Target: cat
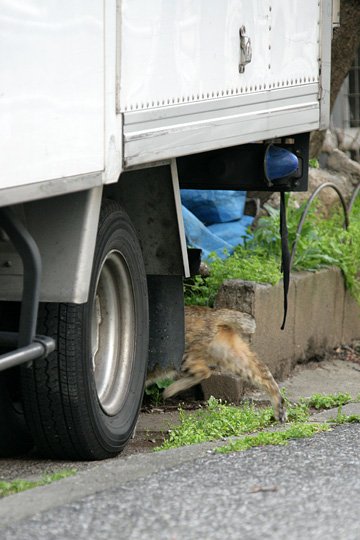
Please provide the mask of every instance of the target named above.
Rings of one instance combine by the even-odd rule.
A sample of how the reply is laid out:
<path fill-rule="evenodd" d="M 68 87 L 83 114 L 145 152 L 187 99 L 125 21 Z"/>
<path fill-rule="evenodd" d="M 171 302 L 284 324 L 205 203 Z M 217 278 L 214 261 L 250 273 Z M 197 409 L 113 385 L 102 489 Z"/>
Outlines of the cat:
<path fill-rule="evenodd" d="M 244 334 L 252 332 L 250 317 L 243 313 L 227 309 L 216 309 L 192 306 L 187 306 L 185 310 L 185 350 L 182 361 L 180 373 L 176 374 L 177 379 L 164 390 L 163 397 L 166 399 L 197 384 L 210 377 L 215 370 L 227 374 L 238 376 L 265 391 L 269 396 L 273 406 L 275 418 L 281 422 L 286 421 L 286 413 L 283 399 L 278 386 L 267 366 L 257 357 L 243 338 Z"/>

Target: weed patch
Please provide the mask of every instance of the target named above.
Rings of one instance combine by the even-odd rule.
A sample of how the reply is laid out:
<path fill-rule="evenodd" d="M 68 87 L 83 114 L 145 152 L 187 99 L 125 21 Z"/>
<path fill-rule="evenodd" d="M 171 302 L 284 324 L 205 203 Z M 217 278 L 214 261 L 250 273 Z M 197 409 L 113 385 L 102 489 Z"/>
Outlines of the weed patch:
<path fill-rule="evenodd" d="M 212 396 L 208 401 L 206 407 L 190 414 L 186 414 L 180 407 L 179 411 L 180 425 L 171 429 L 167 438 L 158 450 L 174 448 L 203 442 L 210 441 L 232 436 L 237 436 L 248 432 L 252 432 L 270 426 L 274 421 L 272 408 L 259 409 L 249 404 L 245 404 L 240 407 L 231 406 L 216 399 Z"/>
<path fill-rule="evenodd" d="M 350 395 L 345 393 L 324 395 L 320 394 L 315 394 L 308 399 L 302 399 L 296 404 L 287 403 L 288 426 L 285 430 L 277 431 L 263 431 L 276 424 L 271 407 L 260 408 L 248 403 L 236 407 L 211 397 L 204 408 L 188 415 L 180 407 L 179 412 L 180 424 L 169 431 L 169 435 L 160 447 L 154 450 L 163 450 L 210 441 L 225 439 L 229 437 L 241 437 L 241 439 L 231 442 L 225 446 L 226 450 L 215 450 L 220 452 L 241 450 L 260 445 L 287 444 L 288 439 L 307 437 L 330 428 L 331 424 L 341 424 L 347 422 L 360 422 L 360 416 L 355 415 L 347 416 L 342 414 L 341 409 L 342 405 L 354 401 Z M 312 407 L 318 410 L 339 406 L 337 417 L 321 424 L 309 422 Z"/>
<path fill-rule="evenodd" d="M 346 423 L 360 423 L 360 415 L 352 414 L 354 415 L 347 415 L 342 413 L 342 406 L 339 406 L 337 413 L 337 417 L 329 419 L 329 422 L 338 424 L 338 425 Z"/>
<path fill-rule="evenodd" d="M 145 394 L 150 400 L 153 405 L 157 406 L 163 402 L 162 394 L 164 389 L 168 387 L 173 381 L 172 379 L 167 378 L 158 380 L 146 388 L 145 389 Z"/>
<path fill-rule="evenodd" d="M 308 407 L 313 408 L 317 410 L 324 410 L 342 406 L 352 401 L 353 400 L 352 396 L 348 393 L 341 393 L 325 395 L 325 394 L 316 393 L 306 400 L 302 400 Z"/>
<path fill-rule="evenodd" d="M 329 424 L 322 424 L 313 423 L 309 424 L 295 424 L 283 431 L 275 432 L 263 432 L 256 435 L 249 435 L 235 441 L 230 442 L 229 444 L 215 449 L 214 453 L 228 453 L 238 451 L 243 451 L 256 446 L 279 445 L 284 445 L 288 444 L 289 440 L 310 437 L 317 433 L 329 430 L 330 428 Z"/>
<path fill-rule="evenodd" d="M 269 215 L 259 219 L 257 227 L 252 233 L 252 238 L 246 238 L 243 245 L 237 247 L 232 255 L 224 260 L 214 255 L 209 262 L 210 275 L 205 278 L 198 276 L 185 285 L 185 299 L 187 304 L 207 305 L 212 306 L 219 287 L 225 279 L 236 279 L 249 280 L 260 283 L 276 284 L 281 278 L 281 244 L 279 231 L 280 215 L 279 210 L 266 205 Z M 344 230 L 343 226 L 344 216 L 338 209 L 328 219 L 324 219 L 316 204 L 312 206 L 306 219 L 298 242 L 292 268 L 293 271 L 314 271 L 324 268 L 335 266 L 342 270 L 346 285 L 355 298 L 360 302 L 360 197 L 355 202 L 350 217 L 350 225 L 348 230 Z M 290 201 L 288 208 L 288 214 L 289 246 L 295 241 L 297 227 L 304 209 L 305 203 L 297 209 Z"/>
<path fill-rule="evenodd" d="M 67 470 L 59 471 L 59 472 L 43 476 L 40 480 L 34 481 L 30 481 L 18 479 L 11 482 L 0 481 L 0 498 L 3 497 L 21 492 L 32 488 L 46 485 L 58 480 L 72 476 L 76 474 L 76 469 L 69 469 Z"/>

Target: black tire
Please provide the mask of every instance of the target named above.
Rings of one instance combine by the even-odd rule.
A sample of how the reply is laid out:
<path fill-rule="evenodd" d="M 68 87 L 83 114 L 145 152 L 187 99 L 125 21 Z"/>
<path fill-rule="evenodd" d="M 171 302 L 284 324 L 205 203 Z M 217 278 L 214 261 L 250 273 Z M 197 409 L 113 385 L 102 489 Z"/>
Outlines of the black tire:
<path fill-rule="evenodd" d="M 20 369 L 17 367 L 0 372 L 0 458 L 11 457 L 24 454 L 31 449 L 33 445 L 30 433 L 25 421 L 22 400 L 20 384 Z M 8 331 L 17 331 L 19 323 L 20 308 L 20 304 L 16 302 L 10 302 L 0 301 L 0 329 Z M 5 349 L 0 352 L 6 352 Z"/>
<path fill-rule="evenodd" d="M 0 458 L 5 458 L 25 454 L 32 448 L 33 444 L 30 433 L 25 421 L 19 385 L 19 370 L 14 368 L 0 373 Z"/>
<path fill-rule="evenodd" d="M 122 450 L 131 436 L 135 427 L 142 399 L 147 365 L 149 317 L 146 278 L 141 249 L 135 232 L 128 217 L 116 202 L 107 200 L 102 204 L 88 302 L 84 305 L 47 303 L 40 306 L 38 333 L 55 337 L 58 349 L 45 360 L 34 361 L 32 368 L 22 367 L 22 379 L 25 413 L 37 450 L 44 456 L 71 459 L 102 459 L 114 456 Z"/>

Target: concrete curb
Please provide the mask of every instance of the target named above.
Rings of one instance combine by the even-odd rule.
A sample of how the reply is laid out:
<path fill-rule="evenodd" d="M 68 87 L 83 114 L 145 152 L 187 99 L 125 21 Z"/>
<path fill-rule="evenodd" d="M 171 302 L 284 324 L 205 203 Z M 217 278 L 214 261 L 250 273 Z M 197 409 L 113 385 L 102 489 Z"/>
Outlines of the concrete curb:
<path fill-rule="evenodd" d="M 360 307 L 346 289 L 341 271 L 335 267 L 312 273 L 308 272 L 294 273 L 291 280 L 288 297 L 289 307 L 285 331 L 281 331 L 283 297 L 282 282 L 274 286 L 239 280 L 226 280 L 220 288 L 215 301 L 215 308 L 227 308 L 244 312 L 252 316 L 256 322 L 255 333 L 250 336 L 251 347 L 268 366 L 276 379 L 282 380 L 289 375 L 297 363 L 301 363 L 317 356 L 321 356 L 342 344 L 348 344 L 360 337 Z M 244 392 L 244 384 L 231 377 L 215 375 L 203 383 L 205 400 L 211 395 L 237 403 Z"/>
<path fill-rule="evenodd" d="M 184 464 L 208 457 L 216 449 L 237 440 L 244 438 L 246 434 L 240 436 L 206 442 L 155 453 L 134 455 L 124 459 L 113 459 L 96 465 L 93 469 L 81 471 L 74 476 L 54 482 L 48 485 L 38 487 L 13 495 L 8 496 L 1 500 L 0 511 L 0 530 L 19 521 L 64 505 L 70 504 L 101 492 L 118 488 L 128 483 L 148 477 L 162 471 L 180 467 Z M 311 422 L 324 421 L 337 415 L 337 409 L 327 410 L 324 418 L 319 414 L 312 415 Z M 287 424 L 272 426 L 264 431 L 282 431 L 288 428 Z M 360 404 L 348 404 L 350 414 L 359 413 Z M 253 432 L 250 436 L 256 436 L 258 432 Z"/>
<path fill-rule="evenodd" d="M 140 480 L 165 470 L 176 468 L 199 459 L 207 458 L 216 449 L 237 440 L 244 438 L 246 434 L 236 437 L 231 437 L 155 453 L 135 455 L 122 459 L 115 459 L 100 463 L 90 470 L 86 470 L 79 472 L 74 476 L 53 483 L 49 485 L 34 488 L 2 499 L 0 507 L 0 530 L 19 521 L 64 505 L 73 503 L 101 492 L 118 488 L 136 480 Z M 337 416 L 338 409 L 331 409 L 313 415 L 309 422 L 325 422 Z M 343 414 L 360 414 L 360 403 L 350 403 L 342 408 Z M 288 424 L 270 426 L 264 431 L 282 431 L 288 428 Z M 250 436 L 256 436 L 258 432 L 253 432 Z"/>

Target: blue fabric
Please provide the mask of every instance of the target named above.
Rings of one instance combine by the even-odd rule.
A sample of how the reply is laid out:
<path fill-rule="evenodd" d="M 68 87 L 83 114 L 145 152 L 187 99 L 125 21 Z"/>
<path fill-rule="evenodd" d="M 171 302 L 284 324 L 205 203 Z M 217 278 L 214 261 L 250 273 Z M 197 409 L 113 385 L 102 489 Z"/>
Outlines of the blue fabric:
<path fill-rule="evenodd" d="M 246 197 L 246 192 L 207 190 L 181 190 L 183 215 L 187 244 L 191 246 L 202 250 L 202 259 L 208 259 L 211 253 L 216 253 L 220 258 L 224 259 L 232 253 L 237 245 L 243 244 L 244 237 L 250 237 L 247 228 L 253 223 L 253 217 L 243 215 Z"/>
<path fill-rule="evenodd" d="M 234 247 L 240 244 L 242 245 L 244 241 L 244 237 L 250 237 L 249 233 L 247 232 L 247 228 L 251 225 L 253 221 L 253 217 L 244 215 L 240 220 L 233 221 L 226 223 L 218 223 L 208 226 L 208 230 L 215 235 L 220 238 Z"/>
<path fill-rule="evenodd" d="M 246 191 L 214 190 L 194 190 L 182 189 L 181 194 L 182 204 L 196 216 L 203 224 L 208 225 L 216 223 L 221 223 L 238 220 L 243 216 L 246 198 Z"/>
<path fill-rule="evenodd" d="M 182 208 L 187 244 L 192 247 L 198 248 L 202 250 L 202 259 L 208 259 L 211 252 L 215 252 L 220 258 L 224 259 L 233 252 L 233 247 L 228 243 L 209 231 L 207 227 L 191 212 L 184 206 Z"/>

